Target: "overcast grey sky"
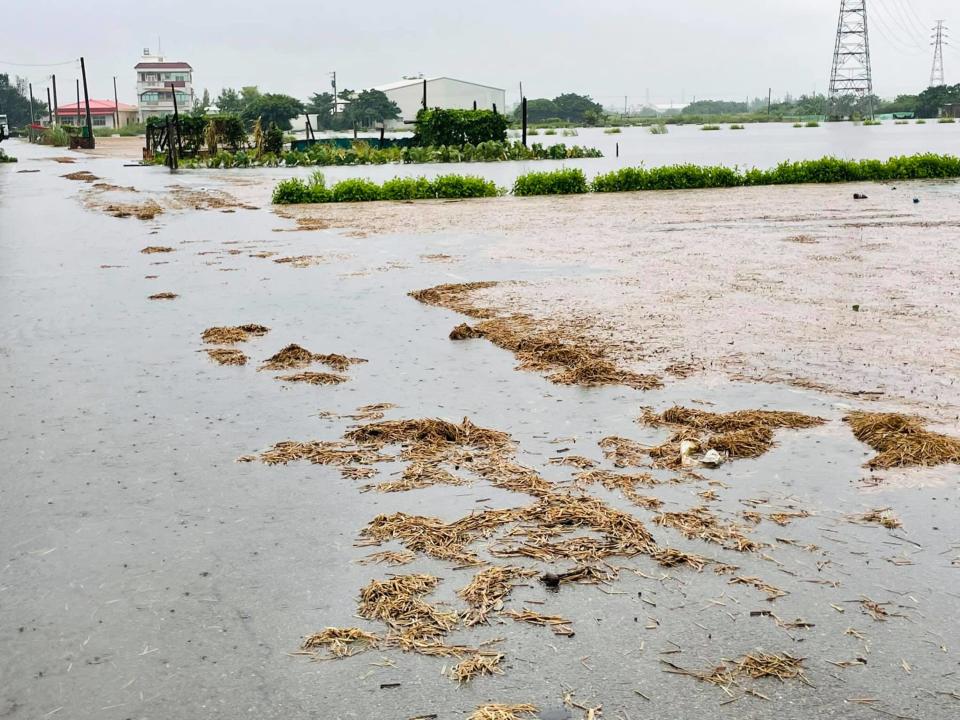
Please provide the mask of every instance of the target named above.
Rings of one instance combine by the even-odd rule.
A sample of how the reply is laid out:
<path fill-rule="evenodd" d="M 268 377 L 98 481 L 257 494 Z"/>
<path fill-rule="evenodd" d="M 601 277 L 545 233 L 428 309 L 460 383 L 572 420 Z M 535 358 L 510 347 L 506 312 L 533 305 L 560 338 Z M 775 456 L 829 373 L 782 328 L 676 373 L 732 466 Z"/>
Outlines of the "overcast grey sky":
<path fill-rule="evenodd" d="M 38 95 L 44 95 L 49 74 L 56 71 L 60 88 L 71 88 L 79 70 L 76 63 L 60 67 L 18 67 L 6 63 L 54 63 L 85 55 L 93 98 L 112 98 L 112 76 L 117 75 L 120 101 L 135 102 L 133 66 L 145 47 L 156 50 L 159 35 L 165 57 L 192 63 L 198 92 L 207 87 L 215 98 L 223 86 L 259 85 L 262 91 L 286 92 L 301 98 L 329 88 L 328 71 L 337 70 L 340 88 L 359 89 L 395 80 L 406 74 L 446 75 L 506 88 L 509 102 L 516 101 L 521 80 L 528 97 L 551 97 L 565 91 L 584 92 L 607 105 L 641 104 L 648 89 L 654 102 L 763 96 L 771 86 L 776 96 L 826 90 L 840 0 L 670 0 L 653 2 L 602 0 L 505 1 L 407 0 L 362 3 L 295 0 L 250 3 L 213 0 L 163 0 L 159 2 L 120 2 L 116 0 L 7 0 L 0 16 L 0 72 L 30 77 Z M 960 4 L 955 0 L 868 0 L 876 93 L 885 97 L 926 87 L 932 61 L 928 30 L 940 17 L 957 27 L 958 45 L 946 50 L 947 83 L 960 83 Z"/>

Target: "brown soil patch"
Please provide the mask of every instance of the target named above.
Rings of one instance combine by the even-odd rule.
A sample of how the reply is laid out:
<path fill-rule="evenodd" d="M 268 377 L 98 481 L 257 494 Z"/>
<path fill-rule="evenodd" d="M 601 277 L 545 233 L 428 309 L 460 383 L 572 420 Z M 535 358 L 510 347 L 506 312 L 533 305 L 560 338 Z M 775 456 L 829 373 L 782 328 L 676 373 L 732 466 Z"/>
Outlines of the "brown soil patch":
<path fill-rule="evenodd" d="M 950 463 L 960 463 L 960 439 L 926 430 L 923 419 L 895 413 L 852 412 L 844 419 L 851 427 L 856 438 L 879 453 L 865 465 L 872 469 L 918 466 L 932 466 Z"/>

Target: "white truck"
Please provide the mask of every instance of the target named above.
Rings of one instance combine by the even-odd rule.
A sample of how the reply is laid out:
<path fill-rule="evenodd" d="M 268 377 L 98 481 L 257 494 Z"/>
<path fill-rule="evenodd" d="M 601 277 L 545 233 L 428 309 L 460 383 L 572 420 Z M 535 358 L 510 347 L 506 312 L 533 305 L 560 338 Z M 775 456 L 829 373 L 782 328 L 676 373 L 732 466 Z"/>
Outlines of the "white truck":
<path fill-rule="evenodd" d="M 9 136 L 9 131 L 7 119 L 7 115 L 0 114 L 0 143 Z"/>

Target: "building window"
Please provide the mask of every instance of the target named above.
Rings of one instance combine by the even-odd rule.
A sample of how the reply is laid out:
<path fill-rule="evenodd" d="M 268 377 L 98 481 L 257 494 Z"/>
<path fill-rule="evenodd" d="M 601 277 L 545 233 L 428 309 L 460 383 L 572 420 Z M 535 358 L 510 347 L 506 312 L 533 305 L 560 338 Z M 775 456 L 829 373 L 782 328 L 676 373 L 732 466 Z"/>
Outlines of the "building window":
<path fill-rule="evenodd" d="M 158 92 L 147 92 L 142 94 L 141 99 L 143 103 L 151 104 L 155 104 L 159 102 L 160 97 Z"/>
<path fill-rule="evenodd" d="M 93 126 L 100 126 L 102 127 L 107 125 L 107 116 L 92 116 L 91 120 Z"/>

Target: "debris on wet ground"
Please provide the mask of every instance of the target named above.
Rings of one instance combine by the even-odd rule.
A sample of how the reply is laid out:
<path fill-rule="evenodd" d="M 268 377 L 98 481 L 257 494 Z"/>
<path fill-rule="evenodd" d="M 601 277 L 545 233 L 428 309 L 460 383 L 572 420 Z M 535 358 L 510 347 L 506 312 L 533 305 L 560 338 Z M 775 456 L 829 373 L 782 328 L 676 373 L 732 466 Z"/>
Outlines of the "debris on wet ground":
<path fill-rule="evenodd" d="M 164 212 L 162 207 L 152 199 L 141 203 L 102 203 L 87 202 L 88 207 L 101 210 L 108 215 L 119 218 L 135 217 L 143 221 L 151 220 Z"/>
<path fill-rule="evenodd" d="M 450 678 L 461 684 L 468 682 L 479 676 L 490 675 L 502 675 L 503 671 L 499 666 L 504 657 L 502 653 L 477 653 L 465 659 L 453 667 L 450 672 Z"/>
<path fill-rule="evenodd" d="M 150 254 L 167 253 L 174 252 L 174 248 L 165 246 L 148 246 L 143 248 L 140 252 L 143 254 Z"/>
<path fill-rule="evenodd" d="M 519 362 L 518 369 L 546 372 L 549 380 L 557 384 L 590 386 L 621 385 L 640 390 L 650 390 L 663 386 L 660 378 L 654 375 L 637 373 L 622 369 L 607 359 L 605 350 L 597 344 L 571 337 L 559 331 L 542 328 L 528 316 L 511 316 L 488 319 L 472 327 L 459 326 L 452 331 L 450 337 L 455 340 L 482 337 L 515 355 Z"/>
<path fill-rule="evenodd" d="M 460 258 L 444 253 L 433 253 L 431 254 L 424 254 L 420 255 L 420 259 L 426 262 L 439 263 L 452 263 Z"/>
<path fill-rule="evenodd" d="M 477 707 L 475 711 L 469 716 L 467 720 L 528 720 L 539 711 L 537 706 L 530 704 L 516 704 L 512 705 L 498 704 L 488 704 Z"/>
<path fill-rule="evenodd" d="M 335 385 L 347 382 L 349 378 L 343 375 L 331 373 L 308 371 L 298 373 L 279 376 L 275 379 L 285 382 L 296 383 L 302 383 L 314 385 Z"/>
<path fill-rule="evenodd" d="M 148 299 L 153 300 L 172 300 L 178 298 L 179 296 L 178 294 L 171 292 L 161 292 L 149 296 Z"/>
<path fill-rule="evenodd" d="M 358 561 L 358 564 L 366 565 L 373 564 L 387 564 L 397 566 L 408 564 L 414 561 L 416 557 L 414 553 L 407 551 L 382 551 L 373 553 Z"/>
<path fill-rule="evenodd" d="M 422 303 L 447 308 L 475 318 L 492 318 L 497 314 L 494 310 L 477 307 L 471 303 L 468 296 L 474 291 L 494 287 L 500 283 L 493 281 L 479 281 L 466 283 L 444 284 L 408 293 L 411 297 Z"/>
<path fill-rule="evenodd" d="M 470 606 L 470 610 L 464 612 L 462 617 L 464 625 L 468 627 L 487 622 L 487 617 L 490 612 L 502 609 L 503 601 L 512 591 L 515 581 L 536 576 L 540 573 L 534 569 L 511 566 L 494 566 L 479 571 L 468 585 L 458 591 L 458 595 Z"/>
<path fill-rule="evenodd" d="M 407 466 L 403 472 L 400 480 L 381 483 L 364 487 L 363 490 L 374 490 L 385 493 L 402 492 L 439 485 L 460 486 L 470 484 L 467 480 L 457 476 L 442 467 L 437 463 L 426 463 L 414 462 Z"/>
<path fill-rule="evenodd" d="M 259 370 L 277 370 L 300 369 L 305 368 L 316 362 L 323 363 L 336 370 L 342 371 L 348 369 L 351 365 L 368 362 L 361 358 L 353 358 L 337 354 L 316 354 L 296 344 L 290 344 L 274 355 L 269 358 L 260 366 Z"/>
<path fill-rule="evenodd" d="M 241 350 L 226 348 L 211 348 L 205 350 L 209 357 L 220 365 L 237 366 L 245 365 L 249 359 Z"/>
<path fill-rule="evenodd" d="M 861 524 L 877 524 L 891 530 L 902 528 L 902 523 L 893 513 L 892 508 L 885 508 L 873 509 L 864 513 L 848 515 L 845 518 L 850 522 Z"/>
<path fill-rule="evenodd" d="M 768 452 L 774 445 L 774 429 L 806 429 L 825 424 L 825 419 L 787 411 L 745 410 L 727 413 L 716 413 L 675 406 L 658 415 L 647 409 L 639 421 L 653 427 L 665 426 L 673 431 L 669 439 L 659 446 L 649 449 L 648 453 L 658 467 L 677 469 L 696 465 L 717 466 L 723 459 L 756 458 Z M 695 455 L 698 451 L 704 453 L 699 458 Z"/>
<path fill-rule="evenodd" d="M 398 407 L 392 403 L 376 403 L 358 407 L 354 413 L 341 414 L 329 411 L 323 411 L 318 413 L 318 417 L 334 419 L 347 419 L 357 421 L 373 421 L 382 419 L 385 415 L 386 411 Z"/>
<path fill-rule="evenodd" d="M 65 178 L 74 181 L 79 181 L 89 183 L 94 183 L 95 181 L 100 180 L 100 178 L 88 171 L 75 171 L 61 176 Z"/>
<path fill-rule="evenodd" d="M 795 657 L 786 653 L 770 653 L 758 651 L 733 660 L 725 660 L 716 667 L 702 671 L 688 670 L 668 661 L 661 659 L 662 663 L 668 666 L 665 672 L 683 675 L 718 686 L 732 696 L 732 688 L 739 688 L 747 694 L 755 695 L 764 699 L 769 699 L 749 687 L 743 688 L 743 681 L 749 679 L 776 678 L 782 682 L 786 680 L 796 680 L 812 687 L 803 670 L 804 659 Z"/>
<path fill-rule="evenodd" d="M 364 631 L 358 628 L 344 628 L 328 627 L 322 631 L 306 637 L 301 645 L 301 650 L 313 656 L 317 656 L 321 650 L 327 650 L 330 658 L 342 658 L 347 657 L 379 647 L 380 639 L 375 634 Z"/>
<path fill-rule="evenodd" d="M 267 334 L 270 329 L 263 325 L 251 323 L 237 326 L 216 326 L 205 329 L 200 336 L 204 343 L 213 344 L 228 345 L 247 341 L 252 337 L 261 337 Z"/>
<path fill-rule="evenodd" d="M 304 255 L 302 256 L 292 256 L 276 258 L 272 262 L 279 264 L 288 264 L 292 267 L 299 268 L 306 268 L 312 266 L 321 264 L 329 260 L 322 256 L 314 256 Z M 268 255 L 259 255 L 263 257 L 268 257 Z"/>
<path fill-rule="evenodd" d="M 511 618 L 517 621 L 549 628 L 554 634 L 569 637 L 573 637 L 575 633 L 572 628 L 572 621 L 566 618 L 555 615 L 546 615 L 524 608 L 520 611 L 514 610 L 506 610 L 501 613 L 502 616 Z"/>
<path fill-rule="evenodd" d="M 865 467 L 872 469 L 885 469 L 918 466 L 933 466 L 952 463 L 960 463 L 960 439 L 927 430 L 922 418 L 894 413 L 858 412 L 849 413 L 844 419 L 850 425 L 855 437 L 875 450 L 878 454 L 866 463 Z"/>

